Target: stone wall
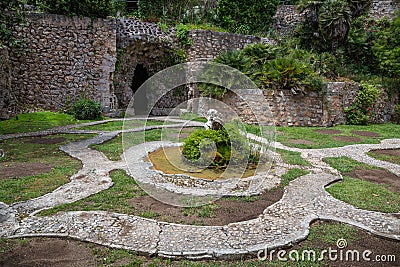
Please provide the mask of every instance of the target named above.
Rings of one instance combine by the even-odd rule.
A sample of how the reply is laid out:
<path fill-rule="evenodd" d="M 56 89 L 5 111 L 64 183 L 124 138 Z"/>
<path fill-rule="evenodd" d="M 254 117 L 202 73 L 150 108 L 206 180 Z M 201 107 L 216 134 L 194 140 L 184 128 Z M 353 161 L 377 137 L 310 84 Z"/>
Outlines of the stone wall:
<path fill-rule="evenodd" d="M 188 38 L 193 39 L 193 45 L 190 46 L 187 51 L 188 57 L 188 61 L 205 60 L 211 60 L 218 56 L 221 52 L 229 50 L 239 50 L 250 44 L 257 43 L 262 43 L 271 44 L 274 42 L 267 38 L 262 38 L 253 36 L 236 34 L 221 32 L 215 32 L 207 30 L 193 30 L 188 32 Z"/>
<path fill-rule="evenodd" d="M 285 36 L 292 34 L 294 29 L 304 21 L 304 13 L 299 12 L 296 5 L 282 5 L 278 7 L 277 12 L 273 18 L 273 27 L 276 33 L 281 36 Z M 392 19 L 395 15 L 395 11 L 399 9 L 399 4 L 392 0 L 385 1 L 373 0 L 369 12 L 369 17 L 376 19 L 381 19 L 385 17 Z"/>
<path fill-rule="evenodd" d="M 298 10 L 296 5 L 279 5 L 276 13 L 273 18 L 273 23 L 272 23 L 274 31 L 279 35 L 282 36 L 286 36 L 291 35 L 296 28 L 298 26 L 304 21 L 304 17 Z"/>
<path fill-rule="evenodd" d="M 394 18 L 395 14 L 395 11 L 399 9 L 399 3 L 392 0 L 385 1 L 379 0 L 374 0 L 369 11 L 369 16 L 372 18 L 377 19 L 381 19 L 384 17 L 390 18 L 390 19 Z"/>
<path fill-rule="evenodd" d="M 177 44 L 177 40 L 175 36 L 175 28 L 162 29 L 159 25 L 154 23 L 142 22 L 135 18 L 122 18 L 116 20 L 117 32 L 117 48 L 125 48 L 133 45 L 138 42 L 150 43 L 161 43 L 170 47 L 170 48 L 174 48 Z"/>
<path fill-rule="evenodd" d="M 11 57 L 12 67 L 12 77 L 11 86 L 17 100 L 21 104 L 23 109 L 39 109 L 56 110 L 66 108 L 72 102 L 84 94 L 100 102 L 105 111 L 115 108 L 115 99 L 112 82 L 116 55 L 116 37 L 114 21 L 110 20 L 70 17 L 55 15 L 33 13 L 26 16 L 30 25 L 17 31 L 16 37 L 25 40 L 28 49 L 23 53 L 12 53 Z"/>
<path fill-rule="evenodd" d="M 154 23 L 142 22 L 134 18 L 117 19 L 117 63 L 114 80 L 115 92 L 118 102 L 120 108 L 126 108 L 134 95 L 132 85 L 136 79 L 143 79 L 134 72 L 139 64 L 145 69 L 149 77 L 162 70 L 177 63 L 174 57 L 174 49 L 179 49 L 179 43 L 176 37 L 174 28 L 163 29 L 158 25 Z M 187 94 L 177 96 L 176 92 L 172 91 L 163 97 L 155 106 L 152 113 L 154 115 L 167 115 L 171 109 L 177 105 L 182 97 L 186 100 Z M 140 96 L 140 101 L 153 102 L 151 94 L 146 92 L 146 95 Z"/>
<path fill-rule="evenodd" d="M 222 101 L 230 106 L 241 118 L 244 122 L 251 123 L 274 124 L 277 126 L 332 126 L 346 123 L 344 110 L 349 107 L 355 100 L 359 88 L 356 83 L 334 82 L 327 84 L 325 88 L 320 92 L 310 91 L 305 94 L 300 94 L 294 95 L 288 90 L 262 90 L 265 102 L 261 104 L 251 100 L 259 95 L 259 90 L 244 90 L 241 99 L 235 94 L 230 92 L 224 97 Z M 374 123 L 383 123 L 393 120 L 395 103 L 398 103 L 399 97 L 397 94 L 389 94 L 385 91 L 381 89 L 381 95 L 372 111 L 376 114 L 370 120 Z M 253 114 L 254 110 L 256 114 L 263 114 L 256 119 Z M 250 100 L 247 104 L 243 101 L 243 97 Z M 208 107 L 199 107 L 201 112 Z M 264 107 L 266 104 L 269 108 L 269 113 Z"/>
<path fill-rule="evenodd" d="M 9 51 L 7 47 L 2 47 L 4 48 L 0 48 L 0 119 L 7 119 L 11 113 L 11 112 L 15 111 L 15 102 L 12 96 L 11 91 L 11 65 L 9 57 Z"/>

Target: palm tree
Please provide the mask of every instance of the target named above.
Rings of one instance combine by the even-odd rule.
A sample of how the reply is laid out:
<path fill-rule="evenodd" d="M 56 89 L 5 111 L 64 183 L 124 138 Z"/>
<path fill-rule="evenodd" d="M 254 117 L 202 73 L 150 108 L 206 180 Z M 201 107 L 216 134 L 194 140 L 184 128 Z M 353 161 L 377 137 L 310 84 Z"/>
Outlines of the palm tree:
<path fill-rule="evenodd" d="M 322 5 L 320 9 L 319 22 L 319 27 L 322 34 L 324 38 L 329 39 L 332 43 L 332 54 L 336 56 L 336 52 L 339 41 L 346 41 L 351 24 L 352 14 L 350 9 L 346 1 L 340 0 L 326 0 Z"/>

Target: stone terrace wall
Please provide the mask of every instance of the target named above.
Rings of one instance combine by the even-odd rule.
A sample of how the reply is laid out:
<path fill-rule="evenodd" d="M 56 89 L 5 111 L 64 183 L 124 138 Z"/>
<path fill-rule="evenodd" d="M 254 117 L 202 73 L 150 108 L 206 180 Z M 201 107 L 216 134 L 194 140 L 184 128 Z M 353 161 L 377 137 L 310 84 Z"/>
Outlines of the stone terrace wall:
<path fill-rule="evenodd" d="M 274 124 L 278 126 L 331 126 L 346 123 L 344 110 L 350 106 L 354 101 L 357 95 L 359 88 L 356 83 L 333 82 L 326 85 L 325 89 L 320 92 L 310 91 L 304 95 L 302 94 L 293 95 L 289 90 L 262 90 L 265 100 L 274 119 Z M 382 90 L 380 98 L 375 105 L 374 110 L 375 116 L 372 117 L 371 122 L 378 123 L 390 122 L 393 118 L 395 103 L 398 103 L 399 97 L 397 94 L 389 94 Z M 238 96 L 232 93 L 228 93 L 222 101 L 228 104 L 246 123 L 256 123 L 255 117 L 251 115 L 251 110 L 260 110 L 261 104 L 258 108 L 256 103 L 249 103 L 251 107 L 241 101 Z M 272 124 L 269 113 L 264 111 L 265 115 L 258 118 L 258 122 L 266 124 Z M 249 94 L 245 99 L 252 99 L 251 94 L 258 95 L 258 90 L 248 90 L 244 93 Z M 200 107 L 201 110 L 206 107 Z"/>
<path fill-rule="evenodd" d="M 236 34 L 221 32 L 215 32 L 207 30 L 193 30 L 188 32 L 188 38 L 193 39 L 193 45 L 189 47 L 187 51 L 188 57 L 188 61 L 205 60 L 211 60 L 218 56 L 221 52 L 229 50 L 239 50 L 250 44 L 257 43 L 263 43 L 270 44 L 274 42 L 269 39 L 265 38 L 261 38 L 253 36 Z"/>
<path fill-rule="evenodd" d="M 9 52 L 7 47 L 2 47 L 4 48 L 0 48 L 0 119 L 7 119 L 12 111 L 14 111 L 15 105 L 14 100 L 11 94 L 11 68 L 9 56 Z"/>
<path fill-rule="evenodd" d="M 384 17 L 393 18 L 394 18 L 395 12 L 395 11 L 399 9 L 399 4 L 392 0 L 386 1 L 374 0 L 372 4 L 369 12 L 369 16 L 372 18 L 376 19 L 380 19 Z"/>
<path fill-rule="evenodd" d="M 12 75 L 12 89 L 19 103 L 22 103 L 24 109 L 36 109 L 40 108 L 50 110 L 65 109 L 68 103 L 78 98 L 83 94 L 88 96 L 100 102 L 104 110 L 115 108 L 115 99 L 112 81 L 116 58 L 116 34 L 114 21 L 99 19 L 93 21 L 89 18 L 69 17 L 58 15 L 32 13 L 27 16 L 30 25 L 18 31 L 17 37 L 25 40 L 29 50 L 22 54 L 13 53 L 11 57 L 13 70 Z"/>
<path fill-rule="evenodd" d="M 277 12 L 273 18 L 273 27 L 275 31 L 278 35 L 288 35 L 292 34 L 293 30 L 304 21 L 304 14 L 300 13 L 295 5 L 282 5 L 278 7 Z M 399 4 L 394 2 L 393 0 L 385 1 L 374 0 L 371 5 L 369 12 L 369 17 L 376 19 L 382 19 L 383 17 L 394 18 L 395 11 L 399 9 Z"/>
<path fill-rule="evenodd" d="M 172 48 L 176 46 L 178 41 L 175 35 L 175 29 L 171 28 L 164 30 L 158 25 L 154 23 L 142 22 L 140 20 L 133 18 L 122 18 L 116 20 L 117 32 L 117 48 L 125 48 L 132 45 L 139 41 L 149 43 L 162 43 L 168 45 Z"/>

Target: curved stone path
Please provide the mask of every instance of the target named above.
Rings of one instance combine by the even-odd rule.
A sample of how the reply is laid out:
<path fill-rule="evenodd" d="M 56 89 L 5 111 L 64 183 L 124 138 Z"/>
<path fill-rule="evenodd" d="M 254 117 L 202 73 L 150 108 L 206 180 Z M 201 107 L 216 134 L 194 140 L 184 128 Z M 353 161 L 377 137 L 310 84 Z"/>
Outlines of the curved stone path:
<path fill-rule="evenodd" d="M 277 147 L 288 150 L 300 152 L 303 158 L 309 161 L 312 165 L 309 169 L 311 173 L 298 178 L 290 183 L 285 189 L 284 195 L 280 201 L 266 208 L 258 218 L 252 220 L 234 223 L 223 226 L 199 226 L 172 224 L 130 215 L 99 211 L 90 211 L 60 212 L 52 216 L 42 217 L 34 216 L 38 211 L 64 203 L 73 202 L 110 187 L 113 184 L 108 172 L 113 169 L 126 169 L 122 161 L 114 162 L 107 159 L 103 153 L 88 148 L 89 144 L 100 143 L 115 137 L 120 131 L 101 133 L 94 138 L 65 145 L 61 149 L 82 161 L 84 166 L 78 173 L 71 177 L 71 182 L 41 197 L 9 206 L 0 202 L 0 237 L 13 238 L 17 237 L 38 236 L 70 237 L 112 247 L 128 249 L 148 255 L 157 255 L 167 257 L 206 258 L 216 258 L 237 257 L 262 250 L 275 248 L 297 242 L 307 237 L 310 223 L 318 219 L 335 220 L 356 226 L 383 237 L 400 240 L 400 220 L 398 214 L 388 214 L 362 210 L 334 198 L 326 192 L 325 187 L 342 178 L 338 172 L 323 162 L 321 158 L 345 156 L 376 166 L 385 168 L 398 175 L 400 174 L 400 166 L 371 158 L 364 154 L 373 149 L 400 148 L 400 139 L 383 140 L 381 144 L 365 145 L 352 145 L 340 148 L 320 149 L 300 149 L 288 147 L 276 142 Z M 22 134 L 21 136 L 45 136 L 47 132 Z M 72 128 L 56 129 L 57 133 L 74 132 Z M 0 139 L 21 137 L 15 134 L 14 136 L 0 136 Z M 249 137 L 258 141 L 264 141 L 258 137 L 251 135 Z M 169 127 L 182 126 L 179 124 L 166 126 Z M 131 131 L 145 130 L 142 127 Z M 49 129 L 47 134 L 52 133 Z"/>

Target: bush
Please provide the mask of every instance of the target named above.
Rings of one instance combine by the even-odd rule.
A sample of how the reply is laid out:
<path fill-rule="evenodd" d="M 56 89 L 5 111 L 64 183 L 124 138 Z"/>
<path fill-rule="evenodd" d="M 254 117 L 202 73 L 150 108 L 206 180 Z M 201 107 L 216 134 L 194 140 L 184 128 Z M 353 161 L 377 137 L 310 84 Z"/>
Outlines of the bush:
<path fill-rule="evenodd" d="M 204 153 L 213 153 L 214 143 L 217 151 L 215 158 L 211 164 L 211 166 L 221 166 L 226 167 L 229 163 L 233 164 L 250 163 L 257 163 L 259 159 L 259 154 L 252 151 L 251 147 L 247 139 L 240 133 L 238 124 L 234 123 L 226 123 L 223 128 L 219 130 L 203 129 L 194 131 L 189 137 L 185 139 L 183 147 L 183 156 L 190 161 L 195 161 L 200 159 L 201 151 Z M 201 165 L 207 162 L 199 162 Z"/>
<path fill-rule="evenodd" d="M 382 72 L 390 77 L 396 77 L 397 79 L 400 75 L 400 37 L 399 39 L 400 31 L 400 15 L 398 15 L 392 22 L 390 26 L 383 30 L 381 32 L 375 42 L 372 49 L 379 62 L 379 66 Z"/>
<path fill-rule="evenodd" d="M 306 90 L 319 90 L 322 86 L 323 81 L 312 69 L 311 65 L 302 62 L 298 60 L 294 59 L 290 57 L 282 57 L 267 62 L 264 69 L 264 74 L 261 80 L 263 83 L 264 87 L 274 89 L 288 89 L 295 93 L 300 91 L 302 92 Z"/>
<path fill-rule="evenodd" d="M 217 5 L 218 23 L 220 26 L 225 28 L 232 32 L 243 34 L 253 34 L 266 33 L 269 29 L 272 19 L 276 12 L 279 1 L 280 0 L 220 0 Z"/>
<path fill-rule="evenodd" d="M 358 93 L 355 101 L 349 108 L 345 109 L 346 120 L 346 124 L 353 125 L 364 125 L 368 124 L 370 118 L 373 114 L 372 110 L 374 105 L 380 94 L 380 90 L 374 85 L 365 83 L 360 84 L 360 89 Z"/>
<path fill-rule="evenodd" d="M 100 118 L 102 115 L 102 110 L 99 103 L 93 100 L 85 98 L 84 98 L 75 102 L 71 108 L 69 109 L 68 113 L 74 116 L 76 119 L 81 120 L 94 120 Z"/>
<path fill-rule="evenodd" d="M 65 0 L 61 1 L 47 0 L 39 1 L 39 5 L 42 10 L 46 12 L 51 13 L 59 14 L 69 16 L 77 16 L 96 17 L 105 18 L 108 16 L 114 15 L 116 7 L 117 9 L 120 6 L 116 6 L 114 0 Z"/>

